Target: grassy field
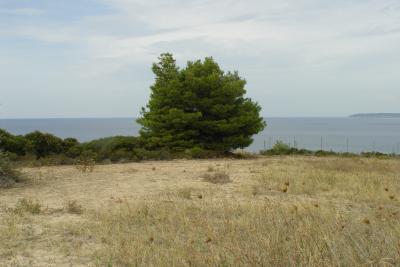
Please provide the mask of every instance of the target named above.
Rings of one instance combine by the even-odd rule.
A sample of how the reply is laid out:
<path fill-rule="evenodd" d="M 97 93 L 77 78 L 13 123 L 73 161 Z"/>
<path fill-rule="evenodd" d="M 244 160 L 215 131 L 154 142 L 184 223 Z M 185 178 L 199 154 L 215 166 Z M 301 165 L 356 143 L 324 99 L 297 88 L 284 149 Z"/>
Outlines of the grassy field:
<path fill-rule="evenodd" d="M 400 160 L 391 159 L 292 157 L 272 157 L 247 160 L 180 160 L 95 166 L 93 170 L 71 166 L 28 168 L 22 170 L 28 178 L 28 183 L 15 188 L 0 190 L 0 266 L 400 266 Z"/>

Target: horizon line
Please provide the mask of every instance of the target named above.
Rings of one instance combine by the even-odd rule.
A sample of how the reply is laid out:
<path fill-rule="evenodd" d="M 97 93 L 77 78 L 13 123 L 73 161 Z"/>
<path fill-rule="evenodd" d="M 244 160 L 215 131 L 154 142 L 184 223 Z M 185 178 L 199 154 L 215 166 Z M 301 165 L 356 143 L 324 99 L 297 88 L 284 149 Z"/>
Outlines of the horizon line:
<path fill-rule="evenodd" d="M 0 120 L 43 120 L 62 119 L 136 119 L 140 117 L 126 117 L 128 116 L 106 117 L 101 116 L 99 117 L 22 117 L 0 118 Z M 261 116 L 264 118 L 348 118 L 352 115 L 343 115 L 341 116 Z"/>

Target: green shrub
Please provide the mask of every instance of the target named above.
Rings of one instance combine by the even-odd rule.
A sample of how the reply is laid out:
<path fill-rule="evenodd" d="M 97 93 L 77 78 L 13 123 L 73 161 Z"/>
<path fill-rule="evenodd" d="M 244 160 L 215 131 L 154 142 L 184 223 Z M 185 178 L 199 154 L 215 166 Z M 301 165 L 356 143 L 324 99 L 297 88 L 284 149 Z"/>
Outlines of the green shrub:
<path fill-rule="evenodd" d="M 272 148 L 273 149 L 261 151 L 260 154 L 267 155 L 283 155 L 298 154 L 302 154 L 307 152 L 307 150 L 299 150 L 296 148 L 292 147 L 288 144 L 287 144 L 282 141 L 277 141 Z"/>
<path fill-rule="evenodd" d="M 11 186 L 16 183 L 21 181 L 21 174 L 16 170 L 14 165 L 13 164 L 9 159 L 7 154 L 3 152 L 0 152 L 0 187 L 7 187 Z"/>
<path fill-rule="evenodd" d="M 58 154 L 64 152 L 63 140 L 51 134 L 47 133 L 42 133 L 38 131 L 35 131 L 24 136 L 31 143 L 33 152 L 36 156 L 38 159 L 53 154 Z"/>
<path fill-rule="evenodd" d="M 23 136 L 15 136 L 2 129 L 0 129 L 0 150 L 7 152 L 13 153 L 20 156 L 24 156 L 27 152 L 27 151 L 31 149 L 30 144 Z"/>

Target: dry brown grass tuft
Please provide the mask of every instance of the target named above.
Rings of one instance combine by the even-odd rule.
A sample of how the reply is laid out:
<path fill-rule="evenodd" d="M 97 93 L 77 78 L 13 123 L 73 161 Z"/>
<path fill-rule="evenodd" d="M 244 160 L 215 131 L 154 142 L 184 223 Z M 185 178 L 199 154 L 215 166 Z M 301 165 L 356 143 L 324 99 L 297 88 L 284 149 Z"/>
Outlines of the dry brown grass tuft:
<path fill-rule="evenodd" d="M 211 165 L 209 165 L 207 169 L 208 172 L 214 172 L 214 167 Z"/>
<path fill-rule="evenodd" d="M 208 173 L 203 175 L 203 180 L 214 184 L 224 184 L 232 182 L 229 175 L 225 172 L 217 171 L 219 172 L 211 173 L 213 174 L 208 174 Z"/>
<path fill-rule="evenodd" d="M 23 198 L 19 200 L 16 205 L 13 209 L 10 210 L 14 212 L 14 213 L 22 215 L 22 214 L 27 213 L 34 214 L 38 214 L 40 213 L 42 209 L 41 204 L 34 200 L 26 198 Z"/>
<path fill-rule="evenodd" d="M 88 172 L 90 173 L 94 171 L 95 165 L 95 161 L 92 159 L 84 159 L 86 160 L 81 160 L 77 162 L 76 167 L 77 169 L 83 173 L 87 173 Z"/>
<path fill-rule="evenodd" d="M 75 200 L 70 200 L 65 203 L 65 207 L 64 208 L 68 213 L 75 214 L 81 214 L 83 213 L 83 209 L 81 205 Z"/>

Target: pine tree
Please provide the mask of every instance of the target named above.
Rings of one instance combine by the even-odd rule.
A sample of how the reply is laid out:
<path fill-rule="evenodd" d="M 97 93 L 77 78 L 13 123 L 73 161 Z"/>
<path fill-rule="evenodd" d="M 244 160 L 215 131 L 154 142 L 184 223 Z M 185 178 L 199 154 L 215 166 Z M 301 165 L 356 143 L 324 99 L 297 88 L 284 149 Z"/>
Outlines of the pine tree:
<path fill-rule="evenodd" d="M 248 147 L 253 141 L 252 136 L 263 130 L 266 125 L 263 119 L 260 115 L 261 107 L 250 99 L 244 97 L 246 92 L 245 87 L 246 81 L 239 76 L 238 72 L 223 72 L 215 61 L 211 58 L 189 62 L 184 70 L 178 68 L 175 60 L 171 54 L 166 53 L 161 55 L 158 63 L 154 63 L 152 69 L 156 77 L 155 82 L 151 87 L 151 96 L 146 108 L 142 108 L 142 113 L 138 121 L 142 126 L 141 135 L 153 149 L 165 149 L 182 150 L 195 147 L 209 150 L 222 151 L 227 151 L 238 148 Z"/>

